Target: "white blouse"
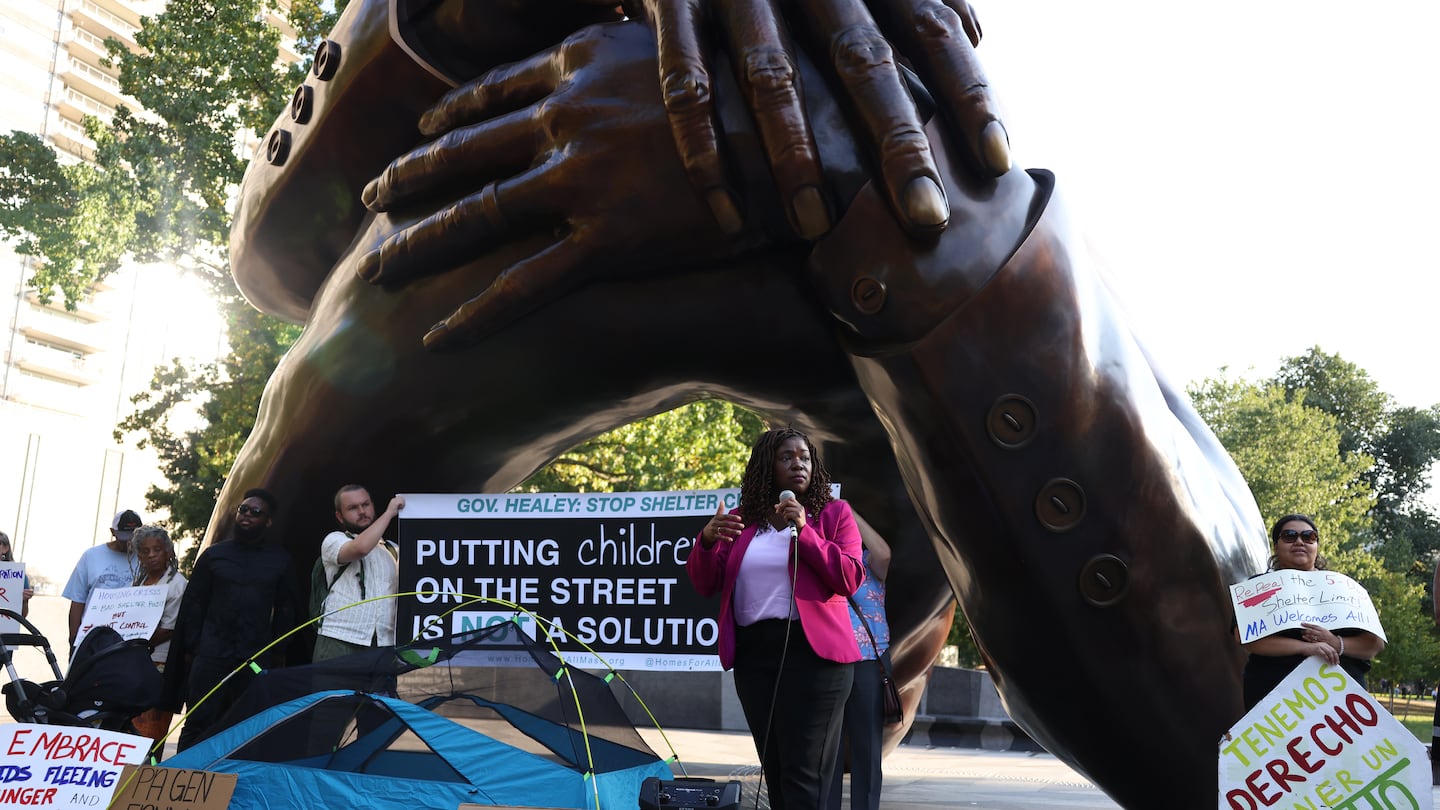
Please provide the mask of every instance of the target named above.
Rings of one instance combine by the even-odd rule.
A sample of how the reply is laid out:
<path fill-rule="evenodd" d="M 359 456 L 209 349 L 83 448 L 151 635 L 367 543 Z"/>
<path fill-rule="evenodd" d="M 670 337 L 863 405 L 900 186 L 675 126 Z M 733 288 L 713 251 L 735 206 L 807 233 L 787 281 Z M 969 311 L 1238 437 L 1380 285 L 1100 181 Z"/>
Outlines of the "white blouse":
<path fill-rule="evenodd" d="M 798 614 L 794 609 L 789 561 L 793 545 L 789 528 L 776 530 L 765 520 L 747 547 L 742 558 L 733 595 L 733 606 L 736 623 L 741 626 L 747 626 L 766 619 L 798 619 Z"/>

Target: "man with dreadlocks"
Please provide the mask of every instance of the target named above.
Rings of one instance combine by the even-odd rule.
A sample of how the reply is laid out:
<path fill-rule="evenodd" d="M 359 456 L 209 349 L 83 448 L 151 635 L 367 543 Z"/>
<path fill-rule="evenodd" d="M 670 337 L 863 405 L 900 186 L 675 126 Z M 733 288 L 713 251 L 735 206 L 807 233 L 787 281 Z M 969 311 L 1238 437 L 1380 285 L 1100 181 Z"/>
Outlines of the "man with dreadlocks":
<path fill-rule="evenodd" d="M 725 669 L 734 669 L 736 690 L 760 757 L 772 808 L 822 808 L 833 779 L 843 711 L 860 653 L 850 624 L 847 597 L 855 592 L 864 577 L 860 532 L 848 503 L 831 497 L 830 477 L 807 435 L 791 428 L 763 433 L 752 450 L 742 484 L 739 507 L 728 514 L 722 506 L 700 532 L 699 544 L 687 559 L 687 571 L 697 591 L 705 596 L 720 595 L 718 654 Z"/>

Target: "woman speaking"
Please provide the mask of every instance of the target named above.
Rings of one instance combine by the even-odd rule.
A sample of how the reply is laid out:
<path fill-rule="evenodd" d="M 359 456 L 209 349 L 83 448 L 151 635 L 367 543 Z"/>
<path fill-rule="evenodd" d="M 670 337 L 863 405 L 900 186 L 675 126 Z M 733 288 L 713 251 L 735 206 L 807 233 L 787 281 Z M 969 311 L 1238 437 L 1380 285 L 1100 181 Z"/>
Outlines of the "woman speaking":
<path fill-rule="evenodd" d="M 860 655 L 850 622 L 847 598 L 864 578 L 859 531 L 849 505 L 830 496 L 830 478 L 807 436 L 792 429 L 766 432 L 755 444 L 744 475 L 738 508 L 728 513 L 721 507 L 705 526 L 686 564 L 690 579 L 701 596 L 720 595 L 718 652 L 723 668 L 734 669 L 736 690 L 761 761 L 771 807 L 777 810 L 812 810 L 823 807 L 834 770 L 844 707 Z"/>

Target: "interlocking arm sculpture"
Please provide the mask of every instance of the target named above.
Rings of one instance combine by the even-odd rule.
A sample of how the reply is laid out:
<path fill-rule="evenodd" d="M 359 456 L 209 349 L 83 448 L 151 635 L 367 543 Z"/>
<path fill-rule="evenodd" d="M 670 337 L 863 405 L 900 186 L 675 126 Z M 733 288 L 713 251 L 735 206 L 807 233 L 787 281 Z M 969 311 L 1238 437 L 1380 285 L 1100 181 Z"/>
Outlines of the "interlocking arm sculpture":
<path fill-rule="evenodd" d="M 364 196 L 384 213 L 366 219 L 308 303 L 307 331 L 279 368 L 229 487 L 263 484 L 303 503 L 309 482 L 339 468 L 391 489 L 505 489 L 576 441 L 703 394 L 731 398 L 828 440 L 823 452 L 851 502 L 895 547 L 893 619 L 899 676 L 913 686 L 935 651 L 947 585 L 925 570 L 938 556 L 1016 721 L 1127 806 L 1211 807 L 1215 803 L 1215 741 L 1240 713 L 1239 652 L 1231 637 L 1227 585 L 1258 569 L 1262 526 L 1243 480 L 1181 394 L 1166 383 L 1130 334 L 1099 277 L 1076 255 L 1049 174 L 1013 169 L 996 178 L 963 150 L 952 155 L 934 123 L 929 137 L 947 197 L 948 227 L 927 241 L 894 215 L 888 191 L 866 184 L 866 164 L 817 80 L 805 98 L 836 216 L 834 229 L 816 244 L 800 241 L 764 167 L 765 145 L 717 90 L 729 157 L 745 165 L 743 229 L 727 235 L 672 148 L 662 99 L 634 77 L 655 75 L 655 45 L 649 32 L 630 22 L 586 30 L 554 49 L 457 91 L 434 116 L 456 128 L 398 160 Z M 251 177 L 244 197 L 258 223 L 277 198 Z M 569 346 L 600 333 L 615 350 L 575 357 Z M 797 359 L 778 372 L 761 355 L 777 345 Z M 379 466 L 369 457 L 376 445 L 399 448 Z"/>

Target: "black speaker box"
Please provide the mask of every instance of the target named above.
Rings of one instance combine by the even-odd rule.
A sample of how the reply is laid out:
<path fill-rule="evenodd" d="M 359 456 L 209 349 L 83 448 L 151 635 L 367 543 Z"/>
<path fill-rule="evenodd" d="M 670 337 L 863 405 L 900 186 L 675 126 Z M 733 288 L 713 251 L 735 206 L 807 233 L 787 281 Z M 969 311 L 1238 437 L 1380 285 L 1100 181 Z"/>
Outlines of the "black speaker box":
<path fill-rule="evenodd" d="M 682 810 L 738 810 L 741 800 L 741 784 L 737 781 L 722 783 L 709 779 L 694 777 L 686 777 L 663 781 L 655 777 L 649 777 L 642 782 L 639 798 L 639 810 L 664 810 L 671 808 Z"/>

